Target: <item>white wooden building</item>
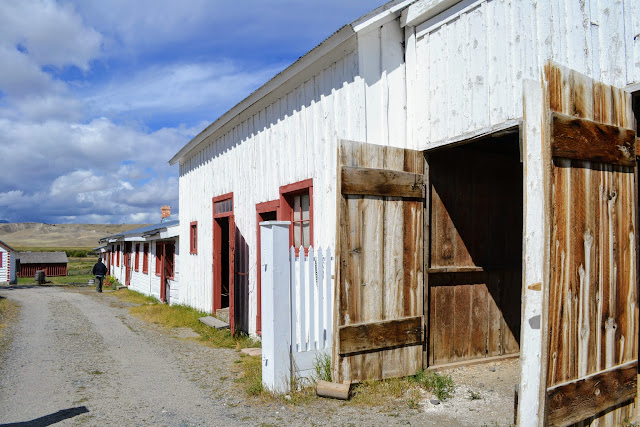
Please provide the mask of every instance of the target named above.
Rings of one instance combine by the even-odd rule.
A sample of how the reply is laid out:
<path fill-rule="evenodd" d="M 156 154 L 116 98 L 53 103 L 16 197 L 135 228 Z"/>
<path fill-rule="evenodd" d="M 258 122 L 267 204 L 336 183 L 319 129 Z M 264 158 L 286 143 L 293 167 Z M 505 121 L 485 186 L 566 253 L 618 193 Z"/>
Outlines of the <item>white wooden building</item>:
<path fill-rule="evenodd" d="M 119 234 L 102 238 L 100 242 L 106 244 L 102 250 L 103 261 L 109 269 L 109 274 L 118 280 L 122 284 L 133 290 L 155 297 L 164 302 L 175 304 L 180 304 L 179 271 L 179 221 L 170 219 L 160 223 L 142 227 Z"/>
<path fill-rule="evenodd" d="M 336 311 L 334 315 L 334 373 L 340 378 L 362 379 L 373 365 L 380 367 L 373 376 L 385 377 L 405 374 L 415 368 L 520 355 L 522 370 L 519 425 L 543 424 L 554 379 L 545 377 L 556 373 L 548 339 L 550 271 L 556 271 L 549 254 L 551 229 L 551 156 L 547 150 L 554 114 L 635 130 L 632 106 L 640 89 L 640 3 L 634 0 L 538 1 L 477 0 L 394 0 L 345 26 L 204 129 L 169 161 L 180 167 L 181 302 L 207 312 L 229 309 L 231 329 L 260 333 L 260 267 L 259 221 L 292 220 L 291 245 L 336 248 Z M 412 187 L 428 184 L 421 197 L 426 209 L 416 214 L 415 207 L 382 203 L 373 207 L 360 195 L 362 216 L 352 215 L 356 176 L 350 168 L 402 170 L 416 177 Z M 420 343 L 412 343 L 422 359 L 396 349 L 381 351 L 380 362 L 372 363 L 370 347 L 364 355 L 341 346 L 352 323 L 390 320 L 419 318 Z M 405 298 L 404 305 L 395 303 L 387 283 L 424 278 L 425 286 Z M 350 312 L 340 298 L 343 291 L 360 301 L 386 294 L 381 302 Z M 424 219 L 424 228 L 391 244 L 385 241 L 391 232 Z M 356 273 L 357 292 L 346 271 L 357 261 L 367 266 Z M 419 240 L 413 250 L 423 261 L 407 260 L 407 247 Z M 582 376 L 614 366 L 604 362 L 586 370 Z M 346 251 L 340 246 L 356 240 L 360 243 Z M 637 332 L 637 313 L 629 327 Z M 356 193 L 391 195 L 382 184 L 383 193 Z M 628 216 L 635 223 L 635 206 Z M 407 262 L 416 264 L 407 274 Z M 473 211 L 480 219 L 469 219 Z"/>
<path fill-rule="evenodd" d="M 16 262 L 16 256 L 17 252 L 4 242 L 0 241 L 0 283 L 7 282 L 12 283 L 16 283 L 17 279 Z"/>

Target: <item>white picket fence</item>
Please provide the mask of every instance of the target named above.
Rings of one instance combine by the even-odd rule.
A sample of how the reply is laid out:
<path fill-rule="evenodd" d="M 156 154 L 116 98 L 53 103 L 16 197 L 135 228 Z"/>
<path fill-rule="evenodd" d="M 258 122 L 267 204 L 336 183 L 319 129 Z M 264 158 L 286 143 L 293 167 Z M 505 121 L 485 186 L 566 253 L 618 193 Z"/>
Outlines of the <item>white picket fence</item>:
<path fill-rule="evenodd" d="M 306 255 L 303 247 L 299 249 L 299 257 L 295 253 L 295 249 L 291 246 L 289 255 L 290 269 L 291 332 L 292 373 L 300 378 L 312 378 L 315 371 L 315 362 L 331 352 L 333 317 L 333 283 L 332 279 L 333 265 L 333 256 L 330 248 L 314 250 L 311 246 Z"/>
<path fill-rule="evenodd" d="M 299 251 L 300 255 L 296 256 L 294 248 L 289 247 L 289 222 L 281 221 L 269 221 L 260 224 L 261 235 L 262 343 L 262 380 L 265 387 L 276 392 L 289 392 L 293 379 L 314 378 L 316 363 L 331 353 L 333 316 L 333 257 L 330 248 L 317 250 L 309 248 L 307 255 L 302 247 Z"/>

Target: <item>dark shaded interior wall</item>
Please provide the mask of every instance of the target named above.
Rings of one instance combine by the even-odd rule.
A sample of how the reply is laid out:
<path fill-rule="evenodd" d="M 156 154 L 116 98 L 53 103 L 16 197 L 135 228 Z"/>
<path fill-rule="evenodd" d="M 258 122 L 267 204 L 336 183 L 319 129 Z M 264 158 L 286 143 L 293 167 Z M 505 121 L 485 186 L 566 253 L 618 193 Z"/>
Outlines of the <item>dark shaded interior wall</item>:
<path fill-rule="evenodd" d="M 429 270 L 429 364 L 433 365 L 515 353 L 519 352 L 522 270 L 523 197 L 522 181 L 523 173 L 520 161 L 518 132 L 427 154 L 431 187 L 430 251 Z"/>

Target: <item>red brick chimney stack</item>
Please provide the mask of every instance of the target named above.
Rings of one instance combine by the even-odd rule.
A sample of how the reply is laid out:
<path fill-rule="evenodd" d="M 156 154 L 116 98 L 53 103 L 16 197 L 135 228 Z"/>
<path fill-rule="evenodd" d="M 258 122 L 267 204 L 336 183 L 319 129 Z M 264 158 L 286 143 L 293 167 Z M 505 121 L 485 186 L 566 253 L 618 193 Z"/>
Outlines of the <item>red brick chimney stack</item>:
<path fill-rule="evenodd" d="M 162 211 L 161 218 L 163 219 L 169 217 L 171 214 L 171 206 L 166 205 L 162 205 L 164 206 L 161 206 L 161 213 Z"/>

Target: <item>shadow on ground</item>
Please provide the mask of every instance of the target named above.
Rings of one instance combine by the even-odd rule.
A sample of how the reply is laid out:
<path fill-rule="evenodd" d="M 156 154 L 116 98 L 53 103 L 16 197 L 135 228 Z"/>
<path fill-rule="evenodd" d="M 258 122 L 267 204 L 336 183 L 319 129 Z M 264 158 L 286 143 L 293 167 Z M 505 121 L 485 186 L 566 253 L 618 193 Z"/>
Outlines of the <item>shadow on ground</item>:
<path fill-rule="evenodd" d="M 42 427 L 51 425 L 82 414 L 90 412 L 86 406 L 81 406 L 72 408 L 64 409 L 52 414 L 37 418 L 33 420 L 21 422 L 2 424 L 0 424 L 0 427 Z"/>

